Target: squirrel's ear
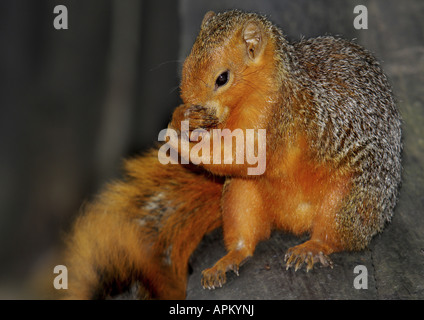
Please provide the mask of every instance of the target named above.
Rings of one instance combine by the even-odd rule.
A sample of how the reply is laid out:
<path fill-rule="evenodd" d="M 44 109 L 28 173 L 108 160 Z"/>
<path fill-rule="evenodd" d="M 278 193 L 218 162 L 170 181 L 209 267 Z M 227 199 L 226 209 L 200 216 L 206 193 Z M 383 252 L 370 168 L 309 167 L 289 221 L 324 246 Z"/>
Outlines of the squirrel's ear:
<path fill-rule="evenodd" d="M 250 59 L 255 60 L 259 57 L 262 52 L 265 45 L 264 32 L 262 26 L 256 22 L 252 21 L 247 22 L 242 31 L 242 36 L 246 46 L 246 50 L 247 54 Z"/>
<path fill-rule="evenodd" d="M 211 11 L 208 11 L 205 15 L 203 19 L 201 24 L 201 28 L 203 28 L 212 17 L 215 16 L 215 12 Z"/>

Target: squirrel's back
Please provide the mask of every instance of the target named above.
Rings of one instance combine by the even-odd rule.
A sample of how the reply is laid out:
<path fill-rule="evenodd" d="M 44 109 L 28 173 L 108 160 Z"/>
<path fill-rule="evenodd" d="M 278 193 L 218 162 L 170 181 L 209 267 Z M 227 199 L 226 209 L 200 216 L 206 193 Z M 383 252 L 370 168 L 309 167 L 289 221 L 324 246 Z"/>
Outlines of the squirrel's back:
<path fill-rule="evenodd" d="M 308 135 L 311 149 L 319 160 L 340 169 L 354 170 L 352 194 L 345 200 L 345 210 L 338 217 L 344 229 L 342 233 L 351 249 L 359 249 L 364 247 L 375 233 L 381 230 L 386 222 L 390 221 L 395 204 L 401 177 L 401 120 L 390 85 L 380 65 L 370 52 L 358 45 L 343 39 L 328 36 L 302 40 L 294 44 L 295 60 L 299 66 L 295 79 L 305 90 L 310 102 L 303 106 L 305 131 Z"/>

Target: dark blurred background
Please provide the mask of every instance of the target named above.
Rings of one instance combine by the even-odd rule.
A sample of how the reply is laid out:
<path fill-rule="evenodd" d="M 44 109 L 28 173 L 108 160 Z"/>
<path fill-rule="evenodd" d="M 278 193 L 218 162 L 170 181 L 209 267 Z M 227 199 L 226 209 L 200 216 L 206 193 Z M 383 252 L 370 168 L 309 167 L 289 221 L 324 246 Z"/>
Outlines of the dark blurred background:
<path fill-rule="evenodd" d="M 290 40 L 328 34 L 353 39 L 375 53 L 392 81 L 404 119 L 405 161 L 405 176 L 410 178 L 404 193 L 406 201 L 415 204 L 415 211 L 423 209 L 424 103 L 423 93 L 424 55 L 424 1 L 402 1 L 310 0 L 226 1 L 164 0 L 160 1 L 116 0 L 9 0 L 0 2 L 0 287 L 0 298 L 19 297 L 19 283 L 29 278 L 54 255 L 54 249 L 83 202 L 90 200 L 105 182 L 120 176 L 122 159 L 142 152 L 154 143 L 160 130 L 166 127 L 173 110 L 179 103 L 179 77 L 183 60 L 189 52 L 205 12 L 209 10 L 221 11 L 236 8 L 264 13 L 281 27 Z M 353 9 L 358 3 L 368 7 L 368 30 L 355 30 Z M 55 5 L 65 5 L 68 10 L 68 30 L 56 30 L 53 26 Z M 404 220 L 411 222 L 419 239 L 424 223 L 406 215 Z M 420 238 L 417 243 L 424 247 Z"/>

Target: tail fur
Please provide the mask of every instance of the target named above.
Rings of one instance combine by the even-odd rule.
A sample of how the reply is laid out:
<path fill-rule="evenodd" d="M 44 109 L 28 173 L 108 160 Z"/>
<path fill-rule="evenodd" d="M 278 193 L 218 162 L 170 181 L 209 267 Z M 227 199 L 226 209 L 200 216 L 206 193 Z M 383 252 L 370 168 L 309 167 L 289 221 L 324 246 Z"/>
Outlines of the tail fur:
<path fill-rule="evenodd" d="M 155 149 L 146 155 L 127 161 L 125 167 L 127 175 L 124 180 L 110 184 L 94 201 L 85 207 L 81 216 L 76 220 L 67 242 L 67 263 L 69 279 L 68 299 L 79 299 L 135 298 L 142 299 L 184 299 L 186 292 L 187 271 L 189 257 L 205 234 L 221 225 L 220 204 L 223 180 L 213 177 L 198 169 L 175 164 L 163 165 L 159 163 Z"/>

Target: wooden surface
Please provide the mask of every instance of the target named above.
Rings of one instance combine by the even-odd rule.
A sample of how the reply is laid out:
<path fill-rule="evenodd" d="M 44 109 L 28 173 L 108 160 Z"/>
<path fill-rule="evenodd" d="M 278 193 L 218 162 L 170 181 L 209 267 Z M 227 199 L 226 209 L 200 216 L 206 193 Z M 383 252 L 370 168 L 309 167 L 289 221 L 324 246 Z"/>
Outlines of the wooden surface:
<path fill-rule="evenodd" d="M 271 239 L 259 244 L 253 257 L 240 268 L 240 277 L 228 272 L 227 284 L 217 290 L 203 290 L 200 284 L 201 271 L 212 266 L 225 252 L 220 231 L 215 233 L 204 241 L 192 257 L 193 272 L 189 279 L 187 299 L 424 299 L 424 94 L 424 18 L 424 2 L 416 1 L 397 2 L 393 1 L 366 1 L 369 17 L 369 29 L 357 31 L 353 27 L 353 8 L 357 1 L 344 1 L 333 6 L 334 1 L 299 1 L 297 7 L 285 1 L 265 1 L 260 5 L 246 0 L 245 9 L 271 13 L 273 20 L 279 24 L 293 41 L 301 34 L 307 37 L 325 33 L 341 35 L 349 39 L 357 38 L 357 42 L 369 49 L 379 58 L 393 86 L 404 121 L 403 130 L 404 149 L 403 156 L 403 181 L 399 202 L 395 211 L 393 220 L 382 233 L 374 238 L 369 248 L 361 252 L 333 254 L 334 269 L 317 266 L 308 273 L 304 270 L 286 270 L 283 261 L 286 249 L 306 240 L 279 232 L 273 233 Z M 354 268 L 358 265 L 366 266 L 368 273 L 368 289 L 354 289 Z M 186 29 L 182 32 L 191 33 L 196 21 L 200 19 L 196 12 L 205 9 L 190 5 L 194 1 L 187 1 L 187 14 Z M 216 10 L 226 5 L 218 2 Z M 234 7 L 232 1 L 225 3 L 229 7 Z M 314 17 L 313 24 L 308 17 Z"/>

